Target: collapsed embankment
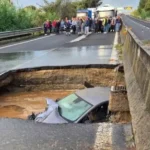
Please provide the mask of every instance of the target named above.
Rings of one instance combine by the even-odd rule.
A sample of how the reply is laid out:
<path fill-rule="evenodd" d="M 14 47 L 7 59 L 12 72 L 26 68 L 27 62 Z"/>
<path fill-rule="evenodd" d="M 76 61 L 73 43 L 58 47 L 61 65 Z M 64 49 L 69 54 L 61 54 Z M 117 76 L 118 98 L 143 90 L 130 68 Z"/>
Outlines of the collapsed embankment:
<path fill-rule="evenodd" d="M 128 94 L 129 105 L 132 118 L 133 129 L 134 131 L 137 150 L 149 150 L 150 148 L 150 143 L 149 139 L 150 135 L 150 122 L 149 124 L 150 116 L 150 49 L 148 50 L 145 46 L 144 48 L 142 44 L 133 33 L 129 30 L 126 35 L 124 31 L 122 31 L 122 32 L 124 36 L 123 38 L 124 48 L 124 58 L 123 56 L 124 61 L 125 77 Z"/>
<path fill-rule="evenodd" d="M 62 68 L 45 69 L 39 68 L 41 69 L 27 69 L 14 71 L 7 74 L 7 75 L 2 78 L 0 86 L 0 90 L 3 91 L 13 92 L 18 91 L 22 92 L 39 91 L 44 90 L 42 91 L 49 90 L 70 90 L 70 89 L 74 90 L 79 89 L 83 89 L 85 86 L 85 84 L 89 84 L 89 86 L 109 86 L 115 85 L 116 80 L 114 80 L 116 73 L 115 75 L 114 68 L 117 66 L 112 66 L 112 68 L 98 68 L 94 67 L 86 68 L 87 67 L 81 68 L 66 68 L 60 67 Z M 124 77 L 122 73 L 119 73 L 117 82 L 121 83 L 119 84 L 124 84 Z"/>

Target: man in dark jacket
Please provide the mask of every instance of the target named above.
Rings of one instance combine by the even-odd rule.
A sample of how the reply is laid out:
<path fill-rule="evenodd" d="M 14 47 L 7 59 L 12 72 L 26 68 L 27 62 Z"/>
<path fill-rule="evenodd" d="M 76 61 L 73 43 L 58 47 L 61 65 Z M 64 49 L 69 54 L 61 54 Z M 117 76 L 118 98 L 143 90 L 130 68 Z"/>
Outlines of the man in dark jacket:
<path fill-rule="evenodd" d="M 49 25 L 50 35 L 52 31 L 52 23 L 53 22 L 49 21 Z"/>
<path fill-rule="evenodd" d="M 47 26 L 47 21 L 45 21 L 43 25 L 44 29 L 44 34 L 47 35 L 47 31 L 48 27 Z"/>
<path fill-rule="evenodd" d="M 100 18 L 98 21 L 98 32 L 99 32 L 103 33 L 103 29 L 102 20 Z"/>
<path fill-rule="evenodd" d="M 59 34 L 60 28 L 60 20 L 57 20 L 56 25 L 56 33 Z"/>

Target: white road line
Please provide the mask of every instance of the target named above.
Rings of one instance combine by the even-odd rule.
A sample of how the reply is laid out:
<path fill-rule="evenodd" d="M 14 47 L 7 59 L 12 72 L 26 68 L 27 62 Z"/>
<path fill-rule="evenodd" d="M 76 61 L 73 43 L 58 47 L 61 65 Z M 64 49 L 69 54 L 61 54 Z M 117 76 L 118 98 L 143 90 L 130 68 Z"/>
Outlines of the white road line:
<path fill-rule="evenodd" d="M 87 35 L 83 35 L 69 42 L 70 43 L 72 43 L 80 41 L 84 39 L 91 34 L 93 34 L 91 32 Z"/>
<path fill-rule="evenodd" d="M 141 21 L 146 23 L 150 23 L 150 21 L 148 21 L 140 19 L 135 18 L 131 16 L 130 17 L 136 20 Z"/>
<path fill-rule="evenodd" d="M 87 37 L 85 36 L 87 35 L 83 35 L 71 41 L 70 42 L 70 43 L 77 42 Z"/>
<path fill-rule="evenodd" d="M 103 124 L 99 124 L 99 125 L 96 132 L 94 145 L 93 148 L 94 150 L 98 150 L 105 149 L 107 144 L 108 146 L 109 144 L 109 148 L 107 147 L 109 149 L 114 149 L 112 148 L 114 143 L 113 142 L 112 138 L 113 132 L 113 125 L 112 125 L 109 123 L 101 123 Z"/>
<path fill-rule="evenodd" d="M 52 50 L 47 51 L 39 56 L 30 60 L 27 61 L 17 66 L 10 69 L 8 70 L 13 70 L 18 69 L 22 66 L 33 61 L 34 60 L 35 60 L 43 56 L 44 55 L 45 55 L 50 52 L 56 50 L 56 48 L 54 49 L 50 49 Z"/>
<path fill-rule="evenodd" d="M 133 19 L 130 19 L 132 22 L 138 25 L 140 25 L 140 26 L 145 28 L 149 30 L 150 28 L 143 25 L 137 22 L 132 20 Z"/>
<path fill-rule="evenodd" d="M 14 46 L 23 44 L 28 43 L 39 40 L 50 37 L 56 35 L 54 34 L 53 34 L 49 36 L 46 36 L 38 38 L 31 40 L 26 41 L 14 44 L 1 47 L 0 48 L 1 49 L 8 48 L 9 47 L 13 47 Z"/>
<path fill-rule="evenodd" d="M 116 48 L 116 46 L 118 43 L 119 36 L 119 32 L 116 32 L 115 36 L 113 49 L 112 52 L 110 59 L 109 64 L 116 64 L 118 61 L 118 56 Z"/>

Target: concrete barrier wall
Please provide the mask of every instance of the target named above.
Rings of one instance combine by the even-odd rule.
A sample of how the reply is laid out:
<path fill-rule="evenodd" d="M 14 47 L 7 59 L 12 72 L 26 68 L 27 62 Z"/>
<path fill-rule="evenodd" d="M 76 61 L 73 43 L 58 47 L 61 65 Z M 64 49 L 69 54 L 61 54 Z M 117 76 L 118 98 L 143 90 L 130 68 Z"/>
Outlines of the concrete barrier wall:
<path fill-rule="evenodd" d="M 146 49 L 133 33 L 129 30 L 124 40 L 124 50 L 123 55 L 124 59 L 125 77 L 127 87 L 129 103 L 132 119 L 133 128 L 135 136 L 135 140 L 137 148 L 137 150 L 150 150 L 150 50 Z"/>

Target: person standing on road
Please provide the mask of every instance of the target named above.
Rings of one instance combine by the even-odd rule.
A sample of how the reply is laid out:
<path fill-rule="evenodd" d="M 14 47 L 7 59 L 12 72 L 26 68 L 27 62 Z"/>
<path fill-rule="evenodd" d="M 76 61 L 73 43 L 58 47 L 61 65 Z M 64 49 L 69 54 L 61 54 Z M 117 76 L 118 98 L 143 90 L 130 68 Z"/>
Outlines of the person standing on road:
<path fill-rule="evenodd" d="M 68 19 L 67 21 L 66 19 L 65 23 L 66 33 L 66 35 L 70 35 L 70 30 L 71 24 Z"/>
<path fill-rule="evenodd" d="M 79 36 L 81 33 L 82 20 L 83 19 L 77 18 L 77 32 Z"/>
<path fill-rule="evenodd" d="M 102 24 L 102 20 L 100 18 L 98 21 L 98 32 L 99 32 L 103 33 Z"/>
<path fill-rule="evenodd" d="M 89 19 L 90 18 L 86 17 L 85 24 L 85 35 L 88 35 L 89 33 L 89 26 L 90 24 Z"/>
<path fill-rule="evenodd" d="M 116 20 L 114 16 L 111 21 L 111 29 L 109 29 L 113 32 L 115 32 L 115 30 Z"/>
<path fill-rule="evenodd" d="M 93 19 L 92 24 L 92 29 L 95 33 L 96 29 L 96 25 L 95 27 L 96 23 L 96 19 Z"/>
<path fill-rule="evenodd" d="M 44 29 L 44 35 L 47 35 L 47 29 L 48 29 L 47 25 L 47 21 L 45 21 L 43 25 Z"/>
<path fill-rule="evenodd" d="M 77 24 L 77 22 L 76 18 L 73 18 L 72 21 L 72 26 L 73 34 L 77 33 L 76 32 Z"/>
<path fill-rule="evenodd" d="M 92 31 L 92 25 L 93 21 L 92 18 L 89 18 L 89 31 Z"/>
<path fill-rule="evenodd" d="M 111 26 L 111 22 L 112 18 L 110 16 L 108 19 L 108 26 L 107 24 L 108 28 L 108 32 L 110 32 Z"/>
<path fill-rule="evenodd" d="M 53 32 L 56 33 L 56 21 L 55 19 L 52 23 Z"/>
<path fill-rule="evenodd" d="M 60 20 L 57 20 L 56 25 L 56 33 L 59 34 L 60 28 Z"/>
<path fill-rule="evenodd" d="M 98 20 L 95 20 L 95 33 L 98 33 L 99 27 Z"/>
<path fill-rule="evenodd" d="M 65 24 L 64 20 L 62 18 L 60 25 L 60 29 L 61 33 L 63 33 Z"/>
<path fill-rule="evenodd" d="M 47 31 L 49 29 L 51 35 L 52 29 L 52 25 L 50 20 L 47 20 Z"/>
<path fill-rule="evenodd" d="M 85 30 L 85 21 L 86 20 L 82 19 L 81 30 L 81 34 L 84 34 Z"/>
<path fill-rule="evenodd" d="M 116 32 L 120 32 L 122 25 L 122 21 L 119 15 L 116 20 L 116 27 L 115 28 Z"/>
<path fill-rule="evenodd" d="M 108 32 L 108 18 L 107 16 L 104 20 L 104 34 L 107 34 Z"/>

